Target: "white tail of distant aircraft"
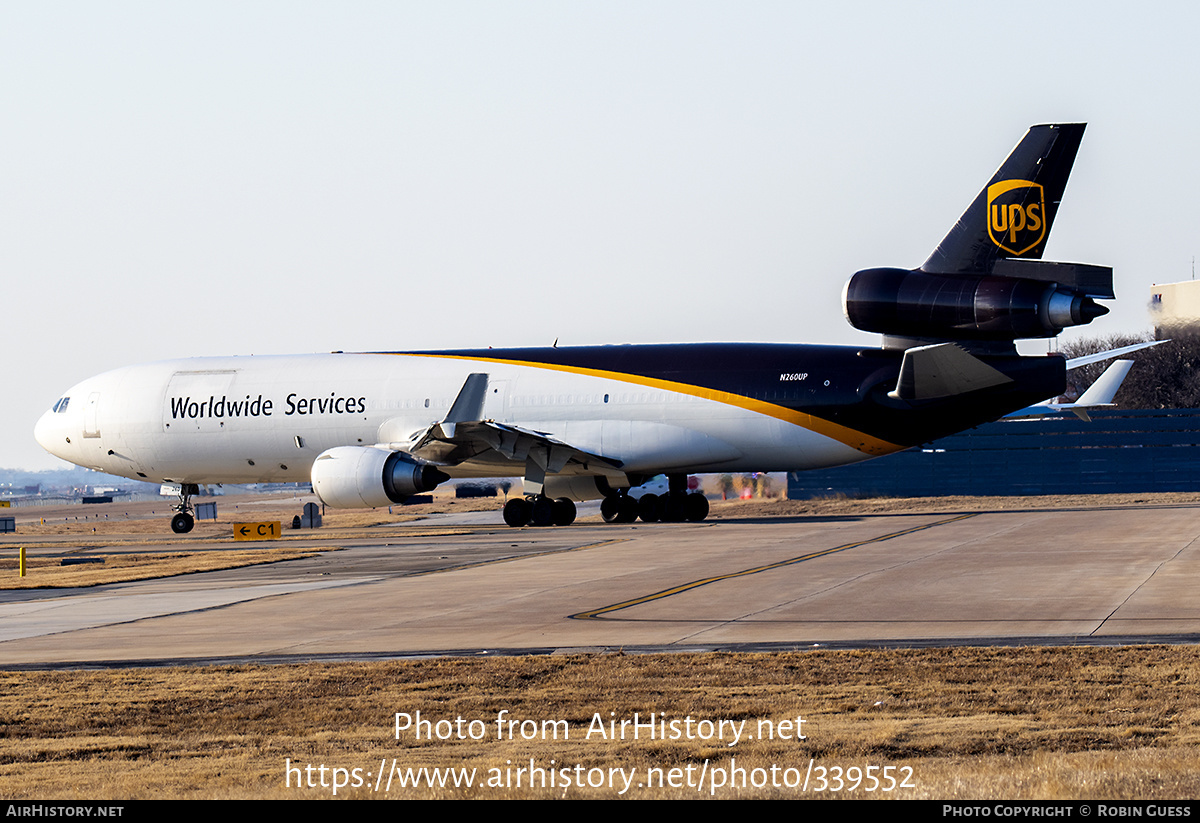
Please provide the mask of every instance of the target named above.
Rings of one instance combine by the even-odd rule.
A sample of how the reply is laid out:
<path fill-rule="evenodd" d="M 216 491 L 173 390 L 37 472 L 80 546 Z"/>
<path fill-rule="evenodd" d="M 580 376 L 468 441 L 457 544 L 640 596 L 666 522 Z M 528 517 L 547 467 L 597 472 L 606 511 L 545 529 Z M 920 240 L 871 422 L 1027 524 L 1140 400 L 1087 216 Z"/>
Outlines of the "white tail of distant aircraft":
<path fill-rule="evenodd" d="M 1005 419 L 1016 419 L 1042 417 L 1064 411 L 1070 411 L 1086 422 L 1090 422 L 1089 410 L 1097 408 L 1111 407 L 1115 396 L 1133 364 L 1132 360 L 1116 360 L 1075 402 L 1065 403 L 1047 401 L 1027 407 L 1005 416 Z"/>

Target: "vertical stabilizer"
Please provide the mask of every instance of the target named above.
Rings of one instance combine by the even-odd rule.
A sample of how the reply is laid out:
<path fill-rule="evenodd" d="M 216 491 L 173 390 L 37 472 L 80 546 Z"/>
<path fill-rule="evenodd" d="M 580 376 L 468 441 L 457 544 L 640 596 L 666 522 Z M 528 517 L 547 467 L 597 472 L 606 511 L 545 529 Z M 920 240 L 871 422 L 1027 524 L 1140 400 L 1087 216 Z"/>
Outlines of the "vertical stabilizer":
<path fill-rule="evenodd" d="M 842 299 L 848 321 L 858 329 L 884 333 L 886 347 L 907 347 L 941 341 L 973 341 L 1010 350 L 1006 344 L 1017 339 L 1052 337 L 1067 327 L 1085 324 L 1109 311 L 1094 301 L 1113 298 L 1111 267 L 1041 260 L 1086 124 L 1057 124 L 1032 126 L 926 262 L 918 269 L 876 268 L 859 271 L 847 283 Z"/>
<path fill-rule="evenodd" d="M 989 274 L 999 258 L 1040 259 L 1051 230 L 1086 124 L 1033 125 L 1024 137 L 921 268 L 925 272 L 935 274 Z"/>

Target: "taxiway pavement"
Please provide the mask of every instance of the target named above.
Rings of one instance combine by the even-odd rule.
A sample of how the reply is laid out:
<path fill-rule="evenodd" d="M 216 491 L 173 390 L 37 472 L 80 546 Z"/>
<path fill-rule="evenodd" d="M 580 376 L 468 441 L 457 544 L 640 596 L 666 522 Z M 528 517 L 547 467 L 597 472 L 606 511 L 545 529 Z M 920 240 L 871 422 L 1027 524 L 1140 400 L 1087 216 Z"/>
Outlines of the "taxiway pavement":
<path fill-rule="evenodd" d="M 1200 638 L 1200 604 L 1192 594 L 1200 568 L 1200 504 L 1110 508 L 710 520 L 700 524 L 577 524 L 567 528 L 525 529 L 435 519 L 379 529 L 378 538 L 345 540 L 316 532 L 305 543 L 334 543 L 343 549 L 306 560 L 83 589 L 0 591 L 0 666 L 265 660 L 621 648 L 726 648 L 945 642 L 1099 642 L 1132 637 L 1150 641 Z"/>

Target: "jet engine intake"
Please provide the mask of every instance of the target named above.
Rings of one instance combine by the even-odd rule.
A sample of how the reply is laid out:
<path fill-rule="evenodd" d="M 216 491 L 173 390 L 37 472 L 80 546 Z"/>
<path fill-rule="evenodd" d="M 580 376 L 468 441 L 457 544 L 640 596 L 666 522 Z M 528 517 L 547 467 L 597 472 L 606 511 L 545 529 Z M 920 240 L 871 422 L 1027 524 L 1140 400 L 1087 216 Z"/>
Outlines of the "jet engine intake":
<path fill-rule="evenodd" d="M 369 447 L 346 446 L 328 449 L 320 454 L 314 462 L 311 472 L 313 490 L 326 505 L 337 508 L 376 508 L 402 502 L 412 495 L 432 490 L 450 477 L 433 465 L 420 462 L 405 453 Z"/>
<path fill-rule="evenodd" d="M 1056 336 L 1065 327 L 1085 324 L 1109 311 L 1090 297 L 1070 290 L 1061 283 L 990 275 L 937 275 L 918 270 L 878 268 L 858 271 L 846 284 L 842 299 L 847 320 L 858 329 L 907 338 L 942 340 L 1008 340 Z"/>

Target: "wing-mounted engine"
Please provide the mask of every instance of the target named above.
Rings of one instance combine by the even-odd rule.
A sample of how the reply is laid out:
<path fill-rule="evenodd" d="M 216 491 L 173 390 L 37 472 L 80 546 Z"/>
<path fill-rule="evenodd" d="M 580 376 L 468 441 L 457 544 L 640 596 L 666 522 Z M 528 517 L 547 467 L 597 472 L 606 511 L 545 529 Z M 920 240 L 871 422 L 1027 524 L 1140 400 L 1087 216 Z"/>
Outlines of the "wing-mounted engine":
<path fill-rule="evenodd" d="M 843 296 L 845 315 L 855 328 L 885 334 L 885 345 L 905 348 L 922 343 L 950 341 L 993 345 L 1018 339 L 1054 337 L 1064 328 L 1085 324 L 1109 311 L 1094 301 L 1113 298 L 1112 268 L 1083 264 L 1050 262 L 1041 260 L 1084 130 L 1084 123 L 1033 126 L 924 264 L 917 269 L 877 268 L 857 272 L 846 285 Z"/>
<path fill-rule="evenodd" d="M 321 453 L 314 462 L 310 473 L 314 491 L 325 504 L 337 508 L 377 508 L 399 503 L 416 494 L 430 491 L 451 477 L 432 465 L 421 462 L 404 453 L 369 447 L 334 447 Z"/>

